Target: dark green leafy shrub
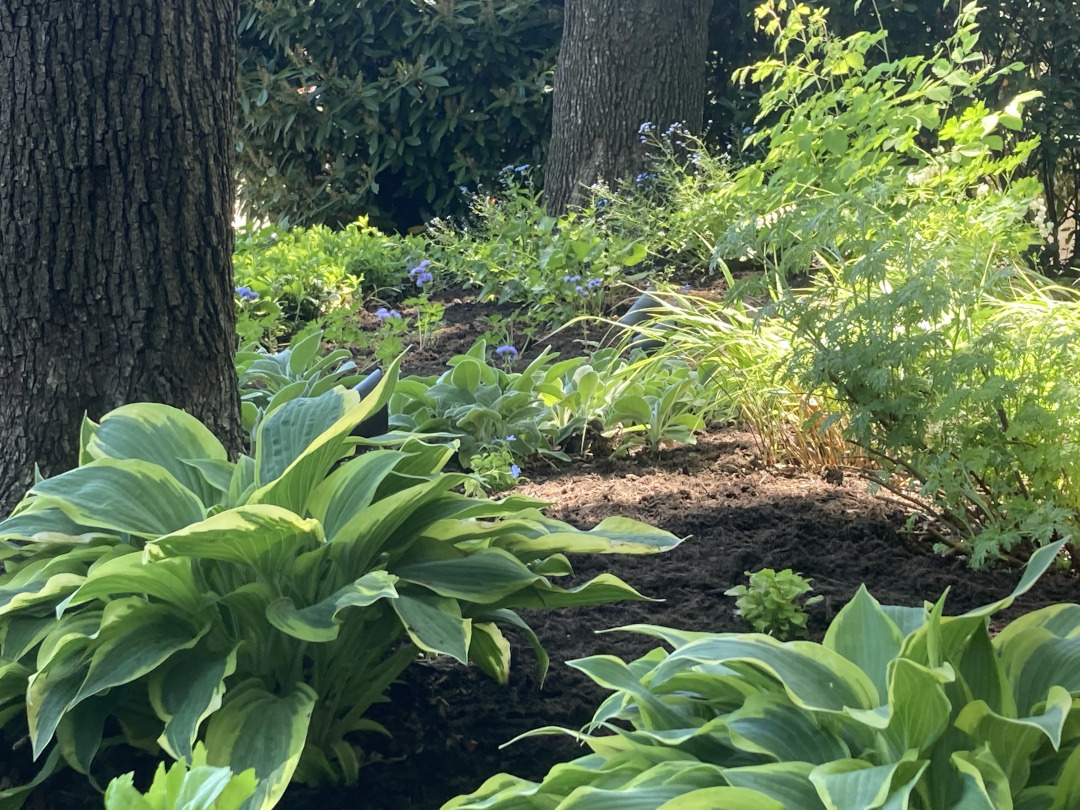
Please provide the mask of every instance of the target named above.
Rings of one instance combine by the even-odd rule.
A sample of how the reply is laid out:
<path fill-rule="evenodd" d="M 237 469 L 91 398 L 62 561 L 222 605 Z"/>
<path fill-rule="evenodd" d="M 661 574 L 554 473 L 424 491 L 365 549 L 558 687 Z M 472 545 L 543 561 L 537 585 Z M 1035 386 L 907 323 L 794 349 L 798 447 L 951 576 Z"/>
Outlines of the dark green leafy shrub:
<path fill-rule="evenodd" d="M 823 600 L 822 596 L 815 596 L 804 600 L 800 598 L 812 590 L 811 581 L 788 569 L 778 572 L 773 569 L 762 569 L 753 573 L 748 571 L 744 573 L 749 579 L 749 586 L 737 585 L 725 591 L 725 596 L 738 596 L 736 613 L 758 633 L 765 633 L 783 640 L 799 635 L 805 635 L 807 618 L 805 608 Z"/>
<path fill-rule="evenodd" d="M 588 747 L 592 753 L 553 768 L 540 784 L 505 774 L 495 776 L 471 795 L 449 801 L 442 810 L 576 810 L 580 808 L 636 808 L 640 810 L 952 810 L 1071 809 L 1080 803 L 1080 667 L 1076 666 L 1080 605 L 1063 603 L 1020 616 L 993 638 L 988 631 L 990 616 L 1012 604 L 1051 565 L 1062 543 L 1036 551 L 1012 596 L 954 618 L 943 615 L 945 597 L 919 608 L 880 606 L 863 587 L 834 619 L 822 643 L 780 642 L 766 635 L 697 633 L 645 625 L 622 628 L 654 636 L 667 644 L 628 664 L 612 656 L 595 656 L 570 663 L 613 693 L 599 708 L 585 733 L 548 727 L 532 733 L 567 733 Z"/>
<path fill-rule="evenodd" d="M 299 5 L 293 0 L 243 0 L 240 13 L 239 194 L 243 210 L 255 217 L 296 224 L 344 224 L 363 214 L 404 229 L 465 207 L 459 187 L 492 183 L 502 166 L 541 163 L 549 131 L 550 97 L 548 84 L 561 31 L 561 7 L 550 0 L 459 0 L 455 2 L 324 0 Z"/>
<path fill-rule="evenodd" d="M 359 453 L 352 431 L 387 402 L 396 378 L 395 366 L 369 397 L 338 387 L 313 398 L 293 399 L 270 411 L 257 427 L 253 454 L 231 462 L 215 437 L 191 416 L 163 405 L 130 404 L 84 426 L 79 468 L 37 483 L 0 529 L 0 718 L 9 734 L 29 737 L 35 758 L 49 752 L 46 771 L 61 761 L 88 774 L 100 747 L 122 742 L 188 759 L 197 740 L 205 742 L 207 764 L 241 772 L 254 767 L 258 790 L 241 810 L 269 810 L 293 779 L 315 784 L 358 779 L 358 762 L 349 735 L 381 729 L 364 715 L 420 651 L 474 663 L 502 684 L 508 677 L 510 646 L 499 627 L 515 627 L 530 640 L 546 670 L 546 655 L 516 609 L 597 604 L 642 595 L 608 574 L 569 589 L 552 580 L 572 573 L 565 552 L 656 552 L 678 544 L 676 537 L 635 522 L 613 517 L 587 533 L 542 516 L 534 499 L 476 500 L 454 491 L 468 476 L 441 472 L 453 449 L 404 437 L 396 448 Z"/>

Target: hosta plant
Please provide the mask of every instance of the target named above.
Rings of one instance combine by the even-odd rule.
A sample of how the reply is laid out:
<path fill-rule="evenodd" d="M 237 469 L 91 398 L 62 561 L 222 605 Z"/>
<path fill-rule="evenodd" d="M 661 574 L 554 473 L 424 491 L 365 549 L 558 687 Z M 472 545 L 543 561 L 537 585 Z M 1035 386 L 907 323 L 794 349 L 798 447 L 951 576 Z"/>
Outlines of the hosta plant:
<path fill-rule="evenodd" d="M 993 638 L 988 629 L 989 617 L 1013 603 L 1053 561 L 1062 543 L 1035 551 L 1013 596 L 953 618 L 942 615 L 945 598 L 920 608 L 882 606 L 862 588 L 836 617 L 821 644 L 802 641 L 782 642 L 766 635 L 695 633 L 643 625 L 626 628 L 662 639 L 672 650 L 657 649 L 629 665 L 612 656 L 594 656 L 571 664 L 614 693 L 599 707 L 588 733 L 571 732 L 593 753 L 554 768 L 540 784 L 503 774 L 492 778 L 473 794 L 450 801 L 443 810 L 559 810 L 633 807 L 637 810 L 998 810 L 1068 810 L 1080 804 L 1080 705 L 1080 604 L 1057 604 L 1019 617 Z"/>
<path fill-rule="evenodd" d="M 421 651 L 475 664 L 505 683 L 511 651 L 500 627 L 514 627 L 530 640 L 546 667 L 538 641 L 515 609 L 597 604 L 641 595 L 610 574 L 564 590 L 554 579 L 572 573 L 565 552 L 657 552 L 678 543 L 671 535 L 629 520 L 613 518 L 586 532 L 544 517 L 534 499 L 476 500 L 455 491 L 467 476 L 441 472 L 454 448 L 406 438 L 400 447 L 358 453 L 352 430 L 388 401 L 397 372 L 394 366 L 368 398 L 343 388 L 287 402 L 266 415 L 257 428 L 253 454 L 230 462 L 222 445 L 195 419 L 168 406 L 134 403 L 84 425 L 79 468 L 36 483 L 0 529 L 4 572 L 0 577 L 0 717 L 10 735 L 28 735 L 33 753 L 89 773 L 101 745 L 120 740 L 188 761 L 197 740 L 205 742 L 207 763 L 240 773 L 253 767 L 259 786 L 242 810 L 272 808 L 293 778 L 310 783 L 356 780 L 359 760 L 349 737 L 358 731 L 381 730 L 365 713 Z"/>

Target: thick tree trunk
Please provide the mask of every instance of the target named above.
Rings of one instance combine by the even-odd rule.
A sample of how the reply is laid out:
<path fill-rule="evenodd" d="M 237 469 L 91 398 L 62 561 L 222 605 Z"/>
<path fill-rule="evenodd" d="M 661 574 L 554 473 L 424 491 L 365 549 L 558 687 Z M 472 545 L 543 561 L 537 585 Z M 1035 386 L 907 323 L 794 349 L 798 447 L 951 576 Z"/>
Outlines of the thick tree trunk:
<path fill-rule="evenodd" d="M 23 494 L 37 462 L 46 475 L 74 466 L 82 414 L 95 418 L 128 401 L 159 401 L 181 407 L 205 422 L 234 450 L 240 443 L 237 387 L 233 361 L 235 315 L 231 273 L 233 192 L 232 175 L 236 11 L 233 0 L 1 0 L 0 5 L 0 517 Z"/>
<path fill-rule="evenodd" d="M 646 167 L 638 129 L 647 122 L 663 133 L 672 123 L 683 123 L 692 132 L 700 132 L 704 105 L 708 19 L 713 0 L 566 0 L 563 37 L 554 80 L 552 137 L 545 172 L 545 192 L 548 211 L 554 215 L 581 201 L 583 189 L 602 179 L 610 183 L 633 176 Z"/>

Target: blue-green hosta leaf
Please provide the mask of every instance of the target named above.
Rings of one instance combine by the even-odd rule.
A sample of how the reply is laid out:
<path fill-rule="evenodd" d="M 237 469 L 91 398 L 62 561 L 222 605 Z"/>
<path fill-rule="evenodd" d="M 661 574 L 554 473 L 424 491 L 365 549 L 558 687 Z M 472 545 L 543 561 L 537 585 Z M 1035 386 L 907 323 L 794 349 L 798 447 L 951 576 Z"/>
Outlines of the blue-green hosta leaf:
<path fill-rule="evenodd" d="M 500 549 L 485 549 L 466 555 L 444 559 L 422 559 L 418 561 L 409 561 L 392 567 L 392 572 L 403 580 L 423 586 L 440 595 L 483 604 L 493 603 L 503 599 L 533 583 L 543 579 L 510 554 Z"/>
<path fill-rule="evenodd" d="M 887 712 L 849 710 L 849 714 L 874 729 L 879 729 L 889 743 L 893 757 L 900 757 L 905 751 L 927 752 L 945 731 L 949 724 L 951 705 L 942 686 L 953 681 L 954 675 L 949 664 L 935 670 L 908 659 L 896 658 L 889 664 L 888 676 Z"/>
<path fill-rule="evenodd" d="M 511 651 L 509 643 L 494 623 L 473 621 L 471 638 L 467 657 L 500 685 L 506 685 L 508 681 L 511 655 Z"/>
<path fill-rule="evenodd" d="M 0 615 L 12 614 L 30 607 L 43 604 L 56 605 L 80 587 L 84 581 L 84 576 L 72 573 L 62 573 L 40 580 L 33 580 L 20 584 L 8 584 L 0 590 Z"/>
<path fill-rule="evenodd" d="M 736 768 L 728 768 L 723 771 L 724 777 L 731 786 L 755 790 L 778 802 L 786 810 L 826 810 L 814 786 L 808 778 L 814 766 L 807 762 L 787 761 Z"/>
<path fill-rule="evenodd" d="M 266 618 L 272 625 L 287 634 L 301 640 L 315 642 L 324 642 L 336 639 L 343 619 L 338 617 L 346 608 L 368 606 L 381 599 L 396 599 L 398 595 L 395 585 L 398 578 L 384 571 L 373 571 L 358 579 L 316 604 L 298 609 L 291 598 L 282 597 L 270 603 L 266 611 Z"/>
<path fill-rule="evenodd" d="M 963 787 L 961 797 L 949 810 L 1013 810 L 1009 783 L 987 747 L 983 746 L 978 751 L 957 751 L 952 754 L 950 760 L 959 773 Z"/>
<path fill-rule="evenodd" d="M 45 505 L 58 507 L 79 524 L 150 538 L 162 535 L 203 519 L 206 513 L 201 499 L 162 467 L 140 460 L 116 460 L 104 458 L 33 485 L 31 492 L 41 497 Z"/>
<path fill-rule="evenodd" d="M 93 637 L 74 636 L 47 661 L 33 677 L 28 692 L 28 716 L 31 720 L 31 736 L 37 756 L 47 745 L 63 715 L 82 701 L 116 686 L 131 682 L 149 673 L 177 651 L 191 647 L 208 631 L 208 625 L 197 627 L 180 618 L 171 607 L 135 600 L 116 600 L 106 606 L 99 630 Z"/>
<path fill-rule="evenodd" d="M 155 713 L 166 724 L 158 742 L 169 755 L 176 759 L 188 759 L 192 756 L 194 743 L 201 723 L 221 706 L 225 690 L 225 680 L 236 670 L 236 650 L 223 657 L 214 656 L 200 644 L 191 649 L 178 652 L 164 665 L 152 672 L 149 679 L 149 697 Z"/>
<path fill-rule="evenodd" d="M 1055 750 L 1059 749 L 1065 723 L 1072 707 L 1072 698 L 1069 692 L 1059 686 L 1051 686 L 1042 714 L 1016 719 L 1002 716 L 992 711 L 985 701 L 977 700 L 965 705 L 955 720 L 956 727 L 967 733 L 976 745 L 986 745 L 997 764 L 1011 785 L 1025 785 L 1028 780 L 1033 756 L 1047 743 Z"/>
<path fill-rule="evenodd" d="M 326 477 L 312 492 L 308 505 L 309 514 L 322 522 L 327 538 L 334 538 L 340 530 L 359 513 L 370 506 L 380 485 L 397 464 L 407 456 L 403 453 L 390 450 L 369 451 L 350 461 Z"/>
<path fill-rule="evenodd" d="M 768 756 L 779 762 L 801 762 L 815 765 L 850 757 L 850 751 L 841 739 L 818 726 L 811 715 L 795 706 L 783 696 L 771 693 L 761 693 L 749 697 L 742 707 L 723 718 L 723 723 L 730 733 L 732 745 L 739 749 Z"/>
<path fill-rule="evenodd" d="M 474 623 L 489 621 L 514 627 L 520 630 L 525 636 L 537 657 L 538 665 L 540 672 L 540 684 L 542 688 L 549 667 L 550 659 L 534 630 L 516 613 L 507 609 L 485 610 L 477 615 L 472 616 Z"/>
<path fill-rule="evenodd" d="M 1013 688 L 1017 712 L 1028 713 L 1039 702 L 1043 700 L 1052 684 L 1062 686 L 1070 691 L 1080 691 L 1080 608 L 1076 605 L 1054 605 L 1023 615 L 1011 623 L 992 641 L 1006 675 Z"/>
<path fill-rule="evenodd" d="M 67 711 L 58 725 L 55 733 L 57 745 L 63 752 L 65 761 L 79 773 L 89 775 L 92 762 L 101 747 L 106 723 L 122 696 L 115 691 L 85 700 Z"/>
<path fill-rule="evenodd" d="M 337 461 L 353 452 L 352 442 L 348 441 L 350 432 L 385 404 L 397 378 L 399 360 L 395 360 L 371 394 L 361 400 L 353 389 L 334 389 L 318 397 L 295 400 L 270 413 L 259 426 L 256 441 L 256 491 L 250 495 L 250 503 L 275 504 L 301 514 L 306 514 L 309 497 L 316 486 L 322 482 Z"/>
<path fill-rule="evenodd" d="M 0 539 L 42 542 L 67 542 L 72 543 L 87 542 L 100 534 L 89 527 L 83 526 L 74 521 L 58 506 L 50 506 L 42 499 L 35 499 L 29 507 L 0 522 Z"/>
<path fill-rule="evenodd" d="M 151 596 L 174 605 L 191 614 L 198 614 L 207 603 L 207 598 L 196 584 L 190 560 L 185 558 L 144 560 L 142 555 L 132 549 L 132 553 L 110 559 L 94 567 L 88 574 L 84 582 L 62 605 L 64 609 L 94 600 L 108 601 L 109 597 L 123 595 L 142 595 Z"/>
<path fill-rule="evenodd" d="M 198 496 L 204 505 L 208 506 L 218 501 L 217 492 L 204 476 L 184 460 L 227 462 L 227 453 L 213 433 L 194 417 L 171 406 L 153 403 L 135 403 L 120 407 L 105 415 L 90 436 L 85 449 L 91 458 L 139 459 L 164 468 L 179 482 Z"/>
<path fill-rule="evenodd" d="M 900 761 L 876 767 L 862 760 L 850 759 L 838 760 L 815 767 L 808 777 L 817 789 L 819 796 L 829 810 L 847 810 L 851 808 L 864 808 L 868 810 L 888 807 L 892 810 L 907 810 L 907 800 L 922 774 L 928 766 L 927 762 L 916 759 L 915 752 L 908 752 Z"/>
<path fill-rule="evenodd" d="M 296 556 L 323 543 L 322 527 L 316 520 L 306 520 L 283 508 L 269 505 L 248 505 L 224 511 L 193 525 L 160 538 L 146 545 L 144 555 L 149 561 L 165 557 L 182 557 L 220 560 L 253 567 L 269 581 L 274 581 Z"/>
<path fill-rule="evenodd" d="M 577 587 L 565 589 L 541 580 L 534 583 L 526 589 L 519 591 L 496 603 L 491 607 L 506 608 L 556 608 L 597 605 L 626 600 L 639 601 L 654 601 L 640 593 L 614 575 L 602 574 Z"/>
<path fill-rule="evenodd" d="M 765 793 L 743 787 L 731 786 L 698 789 L 674 798 L 661 805 L 657 810 L 786 810 L 785 806 Z M 805 809 L 810 810 L 812 804 Z"/>
<path fill-rule="evenodd" d="M 266 691 L 259 681 L 252 680 L 229 689 L 223 706 L 210 717 L 206 733 L 207 764 L 220 767 L 227 767 L 237 774 L 253 768 L 257 784 L 256 793 L 240 805 L 240 810 L 269 810 L 280 800 L 292 777 L 304 746 L 312 711 L 318 696 L 307 684 L 296 683 L 288 695 L 278 696 Z"/>
<path fill-rule="evenodd" d="M 272 411 L 260 424 L 255 442 L 256 490 L 251 496 L 250 503 L 269 503 L 300 512 L 304 511 L 310 493 L 338 460 L 353 450 L 343 441 L 360 420 L 354 421 L 347 416 L 359 406 L 359 394 L 351 390 L 331 390 L 319 397 L 295 399 Z"/>
<path fill-rule="evenodd" d="M 525 512 L 515 517 L 539 523 L 546 532 L 530 538 L 526 532 L 521 536 L 500 542 L 500 546 L 515 554 L 522 548 L 537 553 L 557 552 L 578 553 L 590 553 L 647 554 L 670 550 L 679 545 L 682 541 L 670 533 L 631 519 L 620 517 L 608 517 L 589 531 L 580 531 L 560 522 L 549 519 L 537 513 Z"/>
<path fill-rule="evenodd" d="M 843 712 L 846 708 L 871 709 L 880 703 L 872 682 L 863 671 L 839 654 L 810 642 L 779 642 L 771 637 L 758 634 L 745 634 L 736 636 L 711 636 L 690 643 L 677 650 L 658 667 L 654 679 L 654 684 L 659 685 L 683 668 L 704 664 L 715 665 L 735 661 L 748 663 L 775 677 L 795 704 L 806 709 L 830 712 Z"/>
<path fill-rule="evenodd" d="M 401 593 L 392 603 L 394 608 L 413 641 L 420 648 L 432 653 L 449 655 L 463 664 L 467 663 L 473 621 L 462 618 L 457 600 L 424 592 L 420 589 L 412 589 L 406 593 Z"/>
<path fill-rule="evenodd" d="M 859 666 L 870 677 L 879 695 L 887 694 L 887 666 L 899 653 L 903 637 L 899 629 L 881 609 L 879 604 L 862 585 L 849 603 L 844 606 L 829 626 L 823 644 Z"/>
<path fill-rule="evenodd" d="M 1011 685 L 1006 675 L 1005 668 L 986 629 L 974 633 L 959 665 L 958 673 L 963 686 L 971 697 L 984 700 L 993 711 L 1008 717 L 1017 717 L 1017 708 Z"/>
<path fill-rule="evenodd" d="M 213 491 L 204 497 L 204 502 L 208 507 L 222 502 L 229 492 L 235 469 L 235 463 L 225 460 L 211 459 L 184 460 L 185 464 L 197 470 L 204 480 Z"/>

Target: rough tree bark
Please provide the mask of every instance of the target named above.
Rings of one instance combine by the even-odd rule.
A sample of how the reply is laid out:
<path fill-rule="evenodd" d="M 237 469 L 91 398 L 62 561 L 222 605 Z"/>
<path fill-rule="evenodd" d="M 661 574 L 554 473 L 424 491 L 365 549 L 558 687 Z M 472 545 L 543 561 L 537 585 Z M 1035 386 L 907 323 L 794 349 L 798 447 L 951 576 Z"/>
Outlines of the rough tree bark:
<path fill-rule="evenodd" d="M 639 127 L 647 121 L 663 132 L 671 123 L 682 122 L 693 132 L 701 131 L 704 103 L 708 20 L 713 0 L 566 0 L 563 35 L 554 81 L 552 137 L 545 172 L 545 193 L 548 212 L 556 215 L 580 201 L 583 189 L 602 179 L 612 183 L 621 178 L 632 177 L 644 168 L 644 153 L 639 137 Z"/>
<path fill-rule="evenodd" d="M 133 401 L 160 401 L 185 409 L 206 423 L 233 450 L 240 444 L 237 385 L 233 366 L 234 312 L 231 269 L 233 192 L 232 175 L 236 9 L 233 0 L 3 0 L 0 4 L 0 517 L 22 495 L 38 462 L 46 475 L 74 466 L 82 414 L 97 418 L 116 406 Z"/>

